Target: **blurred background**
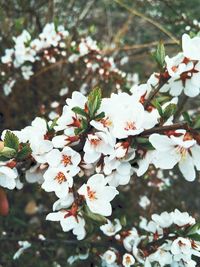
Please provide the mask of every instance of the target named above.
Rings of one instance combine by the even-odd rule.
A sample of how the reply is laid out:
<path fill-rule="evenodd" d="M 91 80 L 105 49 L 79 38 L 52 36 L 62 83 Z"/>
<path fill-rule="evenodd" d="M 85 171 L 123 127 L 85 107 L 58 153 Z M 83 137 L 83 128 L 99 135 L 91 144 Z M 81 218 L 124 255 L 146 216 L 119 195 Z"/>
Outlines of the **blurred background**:
<path fill-rule="evenodd" d="M 71 94 L 75 90 L 88 92 L 94 85 L 98 85 L 102 88 L 104 96 L 108 95 L 118 87 L 122 90 L 127 91 L 135 84 L 145 82 L 152 72 L 156 71 L 156 65 L 152 59 L 151 53 L 156 46 L 159 40 L 163 40 L 168 56 L 174 55 L 181 50 L 176 40 L 180 40 L 183 33 L 197 34 L 200 29 L 200 9 L 199 0 L 184 1 L 180 0 L 66 0 L 0 0 L 0 56 L 5 55 L 5 49 L 14 47 L 13 37 L 20 35 L 25 28 L 35 39 L 47 23 L 53 22 L 57 25 L 62 25 L 70 32 L 66 48 L 67 55 L 72 55 L 71 42 L 79 43 L 82 39 L 88 36 L 97 41 L 101 58 L 111 58 L 113 62 L 115 71 L 111 70 L 105 78 L 100 71 L 90 72 L 88 65 L 88 59 L 94 62 L 93 53 L 73 63 L 58 57 L 55 63 L 33 64 L 34 73 L 28 81 L 19 76 L 18 69 L 10 68 L 0 63 L 0 131 L 7 128 L 12 129 L 20 129 L 28 125 L 37 116 L 48 118 L 61 111 L 60 107 Z M 47 267 L 62 266 L 70 266 L 66 258 L 79 252 L 85 253 L 89 247 L 84 244 L 80 245 L 68 244 L 58 241 L 44 243 L 40 242 L 27 251 L 20 259 L 13 261 L 12 257 L 18 247 L 18 237 L 28 240 L 42 234 L 47 238 L 55 240 L 60 239 L 65 240 L 73 238 L 69 234 L 63 233 L 58 223 L 49 223 L 44 219 L 53 204 L 54 196 L 43 192 L 38 185 L 27 184 L 22 191 L 8 192 L 10 207 L 10 215 L 4 218 L 0 217 L 0 267 L 21 266 Z M 123 209 L 128 218 L 128 225 L 134 225 L 136 215 L 148 217 L 151 213 L 171 209 L 175 207 L 189 210 L 198 217 L 200 213 L 199 206 L 198 193 L 200 188 L 199 181 L 191 184 L 181 179 L 170 179 L 170 183 L 174 185 L 172 190 L 167 183 L 160 180 L 151 170 L 148 181 L 133 179 L 132 184 L 127 188 L 121 188 L 125 193 L 120 195 L 114 202 L 115 214 Z M 12 91 L 7 97 L 4 93 L 3 86 L 7 78 L 16 76 Z M 138 203 L 139 198 L 146 194 L 152 202 L 148 210 L 142 210 Z M 77 262 L 72 266 L 101 266 L 94 262 L 93 258 L 89 258 L 86 262 Z M 194 106 L 200 100 L 196 100 L 188 105 Z M 165 191 L 160 191 L 161 184 L 165 187 Z M 105 65 L 101 68 L 111 68 Z M 127 204 L 127 198 L 131 200 Z M 151 188 L 147 185 L 151 183 Z"/>

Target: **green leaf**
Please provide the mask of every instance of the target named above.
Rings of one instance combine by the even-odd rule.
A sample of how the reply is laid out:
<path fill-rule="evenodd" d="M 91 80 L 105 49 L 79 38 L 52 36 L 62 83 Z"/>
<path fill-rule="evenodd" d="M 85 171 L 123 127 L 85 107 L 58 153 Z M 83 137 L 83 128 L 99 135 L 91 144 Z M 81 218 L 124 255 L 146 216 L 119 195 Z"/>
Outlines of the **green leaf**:
<path fill-rule="evenodd" d="M 87 120 L 83 119 L 82 119 L 81 123 L 81 127 L 84 131 L 88 128 L 88 124 Z"/>
<path fill-rule="evenodd" d="M 196 241 L 200 241 L 200 235 L 198 234 L 191 234 L 193 235 L 189 235 L 189 238 Z"/>
<path fill-rule="evenodd" d="M 195 122 L 193 128 L 196 129 L 200 129 L 200 116 L 196 116 L 198 117 L 195 119 Z M 190 117 L 188 118 L 190 119 L 189 122 L 187 121 L 191 126 L 191 121 Z M 189 116 L 189 114 L 187 115 Z"/>
<path fill-rule="evenodd" d="M 157 109 L 160 116 L 163 117 L 163 114 L 162 107 L 159 102 L 155 99 L 152 101 L 152 105 Z"/>
<path fill-rule="evenodd" d="M 125 215 L 120 218 L 120 222 L 123 227 L 125 227 L 127 224 L 126 216 Z"/>
<path fill-rule="evenodd" d="M 141 144 L 148 144 L 149 142 L 148 138 L 143 137 L 140 137 L 136 138 L 136 141 Z"/>
<path fill-rule="evenodd" d="M 155 52 L 152 53 L 152 55 L 154 59 L 157 63 L 160 68 L 162 69 L 164 67 L 165 63 L 165 48 L 162 41 L 161 40 L 158 44 L 156 49 Z"/>
<path fill-rule="evenodd" d="M 175 114 L 177 107 L 177 105 L 172 103 L 171 103 L 164 109 L 163 116 L 166 120 L 167 119 L 173 115 Z"/>
<path fill-rule="evenodd" d="M 159 96 L 156 98 L 158 102 L 164 104 L 165 102 L 169 102 L 171 98 L 169 97 L 171 96 L 165 96 L 161 95 L 163 96 Z"/>
<path fill-rule="evenodd" d="M 9 161 L 7 160 L 9 159 L 4 156 L 0 154 L 0 162 Z"/>
<path fill-rule="evenodd" d="M 72 111 L 76 114 L 86 117 L 87 117 L 87 113 L 81 108 L 79 107 L 75 107 L 71 109 L 73 110 Z"/>
<path fill-rule="evenodd" d="M 4 158 L 10 159 L 14 157 L 15 157 L 16 153 L 16 150 L 12 148 L 6 147 L 4 147 L 2 151 L 1 149 L 0 156 Z"/>
<path fill-rule="evenodd" d="M 189 229 L 187 231 L 187 236 L 190 236 L 198 233 L 196 232 L 200 230 L 200 223 L 197 223 L 189 227 Z M 199 235 L 200 237 L 200 234 L 198 234 Z"/>
<path fill-rule="evenodd" d="M 81 128 L 76 128 L 74 131 L 74 132 L 76 136 L 80 134 L 81 134 L 82 130 Z"/>
<path fill-rule="evenodd" d="M 86 205 L 85 207 L 84 211 L 85 210 L 84 214 L 89 218 L 97 222 L 104 223 L 108 222 L 107 221 L 105 217 L 101 215 L 97 214 L 94 213 L 90 211 L 90 210 Z"/>
<path fill-rule="evenodd" d="M 16 151 L 18 151 L 19 145 L 19 140 L 17 136 L 13 133 L 11 131 L 7 131 L 4 138 L 4 146 L 15 150 Z"/>
<path fill-rule="evenodd" d="M 105 117 L 105 114 L 106 113 L 102 112 L 100 113 L 97 115 L 96 115 L 94 119 L 96 120 L 100 120 Z"/>
<path fill-rule="evenodd" d="M 81 126 L 80 127 L 75 129 L 74 131 L 75 135 L 79 135 L 85 132 L 88 128 L 88 121 L 86 119 L 82 119 L 81 122 Z"/>
<path fill-rule="evenodd" d="M 17 154 L 16 158 L 19 160 L 23 160 L 28 157 L 31 153 L 32 151 L 29 145 L 30 144 L 25 144 Z"/>
<path fill-rule="evenodd" d="M 47 127 L 48 131 L 52 131 L 57 124 L 57 122 L 58 118 L 55 118 L 52 122 L 50 126 L 49 126 L 47 122 Z"/>
<path fill-rule="evenodd" d="M 90 118 L 92 119 L 94 118 L 96 113 L 100 107 L 101 103 L 102 96 L 101 91 L 101 89 L 97 87 L 93 89 L 90 93 L 88 97 L 87 105 L 88 107 Z"/>

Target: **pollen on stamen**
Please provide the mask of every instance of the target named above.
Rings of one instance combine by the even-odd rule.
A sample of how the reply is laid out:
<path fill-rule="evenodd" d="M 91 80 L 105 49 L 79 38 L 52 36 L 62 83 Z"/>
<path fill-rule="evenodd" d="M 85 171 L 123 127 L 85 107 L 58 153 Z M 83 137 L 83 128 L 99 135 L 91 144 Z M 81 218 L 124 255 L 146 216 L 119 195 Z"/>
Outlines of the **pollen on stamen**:
<path fill-rule="evenodd" d="M 129 130 L 135 130 L 136 129 L 135 124 L 134 122 L 126 122 L 126 127 L 124 129 L 128 131 Z"/>
<path fill-rule="evenodd" d="M 108 117 L 106 118 L 104 118 L 99 121 L 103 124 L 104 127 L 110 127 L 112 124 L 112 122 L 110 121 Z"/>
<path fill-rule="evenodd" d="M 181 154 L 181 158 L 185 158 L 188 150 L 185 148 L 180 146 L 176 146 L 178 147 L 176 148 L 178 153 Z"/>
<path fill-rule="evenodd" d="M 63 182 L 67 181 L 67 179 L 65 175 L 64 176 L 63 172 L 58 172 L 58 173 L 54 179 L 60 184 L 64 183 Z"/>
<path fill-rule="evenodd" d="M 91 190 L 89 186 L 87 186 L 87 194 L 90 200 L 94 200 L 97 199 L 96 196 L 96 192 Z"/>
<path fill-rule="evenodd" d="M 125 260 L 127 265 L 132 263 L 131 260 L 130 256 L 126 256 L 126 259 Z"/>
<path fill-rule="evenodd" d="M 173 72 L 176 72 L 178 68 L 177 66 L 174 66 L 171 68 Z"/>
<path fill-rule="evenodd" d="M 101 139 L 97 138 L 92 138 L 88 141 L 92 144 L 91 145 L 97 146 L 101 141 Z"/>
<path fill-rule="evenodd" d="M 67 164 L 68 165 L 72 164 L 71 157 L 72 156 L 63 155 L 62 158 L 62 162 L 66 168 Z"/>

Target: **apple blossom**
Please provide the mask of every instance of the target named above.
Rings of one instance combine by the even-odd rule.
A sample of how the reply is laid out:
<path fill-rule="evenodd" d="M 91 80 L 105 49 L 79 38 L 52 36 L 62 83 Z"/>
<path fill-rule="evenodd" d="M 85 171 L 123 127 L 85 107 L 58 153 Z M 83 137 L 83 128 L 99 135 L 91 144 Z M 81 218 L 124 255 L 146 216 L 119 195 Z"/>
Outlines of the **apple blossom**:
<path fill-rule="evenodd" d="M 98 132 L 94 134 L 88 134 L 86 142 L 83 149 L 85 153 L 84 156 L 84 161 L 87 163 L 93 163 L 98 160 L 101 156 L 103 153 L 103 155 L 112 154 L 113 150 L 114 142 L 115 144 L 115 139 L 110 135 L 103 132 Z"/>
<path fill-rule="evenodd" d="M 55 192 L 55 193 L 58 197 L 63 198 L 67 196 L 69 192 L 69 189 L 72 187 L 73 183 L 73 178 L 72 178 L 74 174 L 73 170 L 69 170 L 63 167 L 60 167 L 60 166 L 56 168 L 49 168 L 44 174 L 44 181 L 42 185 L 42 188 L 47 192 Z"/>
<path fill-rule="evenodd" d="M 118 192 L 115 187 L 110 186 L 106 185 L 106 181 L 103 175 L 101 174 L 96 174 L 89 178 L 89 179 L 86 184 L 84 184 L 79 188 L 78 192 L 79 194 L 84 196 L 86 200 L 86 202 L 91 211 L 95 213 L 100 214 L 104 216 L 110 216 L 112 212 L 112 208 L 110 202 L 118 193 Z"/>
<path fill-rule="evenodd" d="M 110 265 L 111 264 L 115 263 L 115 262 L 117 258 L 115 252 L 111 250 L 107 250 L 101 257 L 106 263 Z"/>
<path fill-rule="evenodd" d="M 170 137 L 164 136 L 166 135 L 152 134 L 149 138 L 149 140 L 156 150 L 155 156 L 153 160 L 154 165 L 158 168 L 166 169 L 170 169 L 174 167 L 178 163 L 180 171 L 181 171 L 185 179 L 189 181 L 193 181 L 196 177 L 195 170 L 195 166 L 199 171 L 200 167 L 199 164 L 200 148 L 194 139 L 190 138 L 191 137 L 187 138 L 187 134 L 178 133 L 177 130 L 178 137 L 171 135 Z"/>
<path fill-rule="evenodd" d="M 128 267 L 134 265 L 135 261 L 134 257 L 130 254 L 126 253 L 123 255 L 123 259 L 122 263 L 124 267 Z"/>
<path fill-rule="evenodd" d="M 195 224 L 195 219 L 186 212 L 181 212 L 177 209 L 175 209 L 175 211 L 173 213 L 173 223 L 179 226 L 180 227 L 187 225 L 191 225 Z"/>
<path fill-rule="evenodd" d="M 152 216 L 152 220 L 158 224 L 161 228 L 167 228 L 171 226 L 173 222 L 173 219 L 172 214 L 165 212 L 161 213 L 160 215 L 154 214 Z"/>
<path fill-rule="evenodd" d="M 10 168 L 5 165 L 6 166 L 0 166 L 0 186 L 10 189 L 14 189 L 16 186 L 17 179 L 18 175 L 18 173 L 16 169 L 17 168 Z"/>
<path fill-rule="evenodd" d="M 200 44 L 200 38 L 197 36 L 192 38 L 188 35 L 187 34 L 183 34 L 182 39 L 182 44 L 183 52 L 184 56 L 192 60 L 200 60 L 199 52 Z"/>
<path fill-rule="evenodd" d="M 118 219 L 114 219 L 114 223 L 113 223 L 109 220 L 107 220 L 107 223 L 101 226 L 100 225 L 100 229 L 105 235 L 109 236 L 113 236 L 122 229 L 122 227 L 120 221 Z"/>
<path fill-rule="evenodd" d="M 78 240 L 82 240 L 85 236 L 86 235 L 85 228 L 85 221 L 82 217 L 81 214 L 73 214 L 73 212 L 65 210 L 61 210 L 61 211 L 50 213 L 47 215 L 46 220 L 55 221 L 60 221 L 61 226 L 64 232 L 67 232 L 72 230 L 73 234 L 76 235 Z"/>

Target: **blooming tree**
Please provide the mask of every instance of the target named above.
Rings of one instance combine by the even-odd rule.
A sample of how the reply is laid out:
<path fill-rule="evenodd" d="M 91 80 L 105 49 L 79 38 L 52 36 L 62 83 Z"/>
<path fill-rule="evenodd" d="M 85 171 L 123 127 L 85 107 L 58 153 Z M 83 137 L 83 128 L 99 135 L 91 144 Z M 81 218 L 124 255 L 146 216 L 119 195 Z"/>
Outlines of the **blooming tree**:
<path fill-rule="evenodd" d="M 145 84 L 133 86 L 130 91 L 126 92 L 120 87 L 108 97 L 102 97 L 102 90 L 98 87 L 93 88 L 87 96 L 77 91 L 73 92 L 71 98 L 67 98 L 61 115 L 47 122 L 44 118 L 36 117 L 30 125 L 19 131 L 4 130 L 1 137 L 0 158 L 0 186 L 7 189 L 21 189 L 23 185 L 20 179 L 24 174 L 27 182 L 31 183 L 38 182 L 44 191 L 54 193 L 57 199 L 53 205 L 52 212 L 46 215 L 46 220 L 59 222 L 64 232 L 72 231 L 77 240 L 87 240 L 92 231 L 94 244 L 103 244 L 99 251 L 88 251 L 94 253 L 103 266 L 113 267 L 118 266 L 197 266 L 197 262 L 200 255 L 200 247 L 199 224 L 186 212 L 182 212 L 177 209 L 171 212 L 163 212 L 159 214 L 152 214 L 151 219 L 141 218 L 137 225 L 128 228 L 123 220 L 117 219 L 111 205 L 121 192 L 121 188 L 130 183 L 132 176 L 141 177 L 147 175 L 151 168 L 165 175 L 166 171 L 176 172 L 176 165 L 184 178 L 189 182 L 194 181 L 200 168 L 200 120 L 196 113 L 190 115 L 186 112 L 181 115 L 177 107 L 180 99 L 184 96 L 191 98 L 198 96 L 200 92 L 200 77 L 199 56 L 200 37 L 189 38 L 185 33 L 182 38 L 182 52 L 172 58 L 165 56 L 164 46 L 160 42 L 154 56 L 160 70 L 152 75 Z M 15 41 L 15 47 L 6 51 L 2 61 L 9 68 L 18 68 L 25 79 L 29 79 L 33 74 L 31 63 L 39 60 L 55 62 L 57 55 L 66 56 L 63 49 L 65 45 L 62 39 L 68 36 L 68 32 L 60 26 L 56 29 L 53 24 L 48 24 L 37 39 L 32 40 L 28 32 L 24 31 Z M 85 39 L 79 45 L 79 53 L 71 55 L 71 61 L 76 60 L 92 51 L 98 51 L 96 43 L 90 39 Z M 147 197 L 143 197 L 140 201 L 140 205 L 143 209 L 151 203 Z M 31 244 L 20 242 L 22 247 L 16 257 L 26 248 L 30 248 Z M 3 89 L 7 95 L 12 87 L 5 87 L 12 81 L 8 79 Z M 92 70 L 98 67 L 100 74 L 108 75 L 96 65 L 90 62 Z M 94 229 L 88 229 L 95 223 L 99 226 Z M 96 60 L 105 61 L 95 53 Z M 79 256 L 75 259 L 82 259 L 90 254 Z M 73 258 L 69 258 L 68 262 L 73 262 Z M 113 65 L 109 63 L 109 70 Z"/>

